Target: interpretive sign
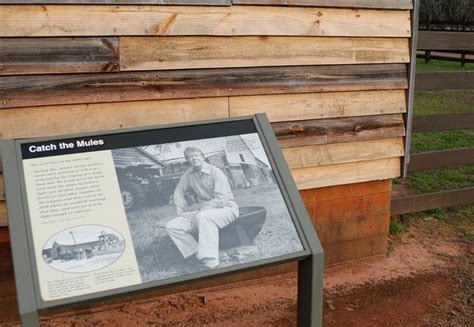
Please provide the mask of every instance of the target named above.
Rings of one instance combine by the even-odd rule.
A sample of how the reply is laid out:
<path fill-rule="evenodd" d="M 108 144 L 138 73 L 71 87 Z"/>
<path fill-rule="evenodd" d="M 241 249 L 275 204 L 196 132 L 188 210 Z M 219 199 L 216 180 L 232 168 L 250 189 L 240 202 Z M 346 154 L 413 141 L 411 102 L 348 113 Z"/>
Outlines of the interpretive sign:
<path fill-rule="evenodd" d="M 156 287 L 169 285 L 290 260 L 300 260 L 300 285 L 299 322 L 303 325 L 319 325 L 321 320 L 322 280 L 322 250 L 265 116 L 258 115 L 237 119 L 164 126 L 37 139 L 3 141 L 2 146 L 7 204 L 20 311 L 23 324 L 37 324 L 36 310 Z"/>

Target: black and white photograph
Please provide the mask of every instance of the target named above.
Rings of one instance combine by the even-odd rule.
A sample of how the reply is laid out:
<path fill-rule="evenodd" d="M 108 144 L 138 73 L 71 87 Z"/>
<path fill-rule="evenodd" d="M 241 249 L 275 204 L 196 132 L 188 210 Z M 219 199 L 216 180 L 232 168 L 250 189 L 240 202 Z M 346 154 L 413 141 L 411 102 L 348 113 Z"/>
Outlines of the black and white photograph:
<path fill-rule="evenodd" d="M 81 273 L 97 271 L 110 265 L 118 259 L 122 254 L 125 248 L 125 243 L 122 235 L 118 232 L 105 226 L 97 225 L 81 225 L 61 231 L 50 238 L 43 247 L 42 254 L 44 261 L 51 267 L 62 272 L 69 273 Z"/>
<path fill-rule="evenodd" d="M 126 148 L 112 150 L 112 154 L 140 273 L 143 283 L 170 278 L 277 257 L 302 251 L 303 247 L 258 134 L 246 134 Z"/>

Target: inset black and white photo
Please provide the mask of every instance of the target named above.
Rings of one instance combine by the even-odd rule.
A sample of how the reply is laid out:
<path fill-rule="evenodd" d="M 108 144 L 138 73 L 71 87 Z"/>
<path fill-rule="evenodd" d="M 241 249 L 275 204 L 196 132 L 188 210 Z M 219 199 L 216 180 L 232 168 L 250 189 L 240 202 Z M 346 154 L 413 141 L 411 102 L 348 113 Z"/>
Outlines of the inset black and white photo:
<path fill-rule="evenodd" d="M 143 282 L 160 280 L 195 273 L 201 271 L 231 266 L 271 258 L 302 251 L 303 247 L 258 134 L 247 134 L 111 150 L 112 154 L 141 277 Z"/>
<path fill-rule="evenodd" d="M 42 254 L 44 261 L 51 267 L 57 270 L 68 273 L 82 273 L 96 271 L 108 266 L 117 260 L 122 254 L 125 248 L 125 243 L 122 235 L 118 232 L 108 227 L 97 225 L 83 225 L 64 230 L 52 236 L 43 247 Z"/>

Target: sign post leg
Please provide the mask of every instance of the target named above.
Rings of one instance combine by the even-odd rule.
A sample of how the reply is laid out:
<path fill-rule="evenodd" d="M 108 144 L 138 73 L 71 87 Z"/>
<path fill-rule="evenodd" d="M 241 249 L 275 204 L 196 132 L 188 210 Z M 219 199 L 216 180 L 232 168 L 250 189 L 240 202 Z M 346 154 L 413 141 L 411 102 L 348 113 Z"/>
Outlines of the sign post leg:
<path fill-rule="evenodd" d="M 303 260 L 298 262 L 298 288 L 297 311 L 297 323 L 298 327 L 318 327 L 322 326 L 323 290 L 323 253 L 314 254 Z"/>

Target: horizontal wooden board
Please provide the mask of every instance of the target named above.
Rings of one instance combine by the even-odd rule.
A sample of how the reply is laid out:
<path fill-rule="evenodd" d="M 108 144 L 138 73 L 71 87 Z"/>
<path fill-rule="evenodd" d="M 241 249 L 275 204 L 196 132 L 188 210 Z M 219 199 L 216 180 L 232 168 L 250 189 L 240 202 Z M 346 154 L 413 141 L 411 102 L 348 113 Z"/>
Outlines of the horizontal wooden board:
<path fill-rule="evenodd" d="M 382 180 L 380 181 L 375 181 L 341 185 L 327 187 L 300 191 L 301 196 L 307 208 L 311 208 L 313 204 L 316 204 L 321 202 L 359 197 L 376 194 L 391 192 L 391 182 L 388 180 Z"/>
<path fill-rule="evenodd" d="M 467 188 L 433 193 L 415 195 L 397 198 L 392 199 L 391 206 L 391 213 L 394 215 L 398 215 L 429 210 L 438 208 L 442 208 L 463 205 L 474 204 L 474 187 Z"/>
<path fill-rule="evenodd" d="M 315 226 L 321 243 L 326 247 L 332 244 L 374 236 L 374 235 L 387 234 L 389 230 L 390 217 L 390 213 L 388 210 L 385 214 L 374 216 L 367 216 L 352 220 L 321 224 L 317 222 Z"/>
<path fill-rule="evenodd" d="M 209 69 L 166 71 L 160 71 L 107 74 L 83 74 L 6 76 L 0 77 L 0 108 L 63 104 L 110 102 L 165 99 L 272 94 L 328 92 L 336 91 L 373 90 L 400 89 L 407 87 L 406 64 L 387 64 L 385 65 L 349 65 L 341 67 L 335 66 L 303 66 L 229 69 Z"/>
<path fill-rule="evenodd" d="M 325 245 L 324 247 L 325 261 L 325 265 L 329 265 L 344 262 L 380 255 L 383 255 L 387 253 L 388 243 L 388 234 L 382 234 L 348 241 Z"/>
<path fill-rule="evenodd" d="M 60 5 L 3 5 L 0 9 L 0 36 L 8 37 L 39 36 L 100 36 L 163 35 L 185 36 L 190 35 L 236 36 L 240 35 L 310 36 L 410 37 L 410 12 L 405 10 L 380 11 L 321 8 L 301 8 L 242 6 L 219 7 L 167 6 L 116 6 L 78 5 L 74 6 Z"/>
<path fill-rule="evenodd" d="M 373 217 L 390 214 L 391 192 L 383 192 L 385 193 L 370 194 L 358 196 L 335 199 L 326 201 L 322 201 L 315 203 L 307 204 L 306 207 L 311 218 L 314 224 L 329 224 L 339 222 L 356 221 L 365 219 L 368 217 Z"/>
<path fill-rule="evenodd" d="M 454 149 L 448 150 L 427 152 L 414 154 L 410 155 L 410 162 L 408 167 L 409 171 L 421 171 L 423 170 L 440 168 L 448 166 L 469 164 L 474 162 L 474 148 L 466 148 L 462 149 Z"/>
<path fill-rule="evenodd" d="M 247 67 L 270 66 L 313 65 L 355 64 L 388 63 L 409 63 L 409 55 L 408 38 L 348 38 L 314 37 L 261 37 L 120 37 L 120 66 L 122 71 L 206 68 Z"/>
<path fill-rule="evenodd" d="M 175 123 L 187 121 L 223 118 L 228 117 L 228 98 L 204 98 L 202 99 L 192 99 L 130 102 L 64 106 L 48 106 L 35 108 L 7 109 L 0 111 L 0 134 L 5 138 L 24 138 L 55 135 L 142 126 L 157 124 Z"/>
<path fill-rule="evenodd" d="M 4 182 L 3 177 L 3 173 L 4 172 L 0 171 L 0 201 L 4 201 L 5 199 Z"/>
<path fill-rule="evenodd" d="M 369 91 L 325 93 L 286 94 L 282 95 L 251 96 L 235 97 L 229 98 L 230 116 L 237 116 L 251 115 L 261 112 L 266 112 L 269 120 L 273 122 L 291 121 L 328 118 L 377 115 L 401 113 L 406 112 L 406 90 L 383 90 L 381 91 Z"/>
<path fill-rule="evenodd" d="M 418 115 L 413 117 L 413 132 L 424 132 L 441 131 L 457 129 L 474 129 L 474 113 L 455 113 L 453 114 L 440 114 L 422 115 Z"/>
<path fill-rule="evenodd" d="M 272 123 L 272 126 L 282 148 L 310 145 L 360 141 L 365 140 L 400 137 L 405 135 L 403 118 L 401 114 L 395 114 L 391 115 L 387 115 L 356 117 L 325 119 L 290 122 L 286 122 Z"/>
<path fill-rule="evenodd" d="M 333 7 L 358 8 L 390 9 L 412 9 L 413 7 L 412 0 L 337 0 L 232 0 L 233 4 L 260 5 L 270 5 L 275 6 L 279 5 L 296 6 L 310 6 Z"/>
<path fill-rule="evenodd" d="M 8 38 L 0 38 L 0 75 L 36 74 L 59 73 L 88 72 L 110 72 L 119 70 L 119 59 L 118 38 Z"/>
<path fill-rule="evenodd" d="M 418 37 L 417 50 L 469 50 L 474 51 L 474 33 L 466 32 L 454 32 L 432 31 L 418 31 Z"/>
<path fill-rule="evenodd" d="M 231 4 L 231 0 L 41 0 L 41 4 L 110 4 L 142 4 L 165 5 L 223 5 L 227 6 Z M 0 0 L 0 4 L 36 4 L 39 2 L 36 0 Z"/>
<path fill-rule="evenodd" d="M 7 215 L 6 205 L 4 201 L 0 201 L 0 227 L 9 225 L 8 224 L 8 220 Z"/>
<path fill-rule="evenodd" d="M 403 138 L 393 138 L 374 140 L 330 144 L 306 146 L 298 147 L 284 148 L 283 153 L 286 159 L 288 166 L 292 169 L 336 164 L 390 158 L 403 156 L 404 150 Z"/>
<path fill-rule="evenodd" d="M 417 73 L 415 80 L 415 88 L 418 90 L 434 90 L 457 89 L 474 89 L 474 72 L 426 72 L 424 73 Z"/>
<path fill-rule="evenodd" d="M 297 185 L 300 190 L 327 186 L 347 184 L 367 181 L 388 179 L 395 178 L 400 176 L 400 158 L 389 158 L 369 161 L 314 167 L 294 169 L 291 171 L 294 179 Z"/>

